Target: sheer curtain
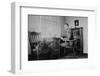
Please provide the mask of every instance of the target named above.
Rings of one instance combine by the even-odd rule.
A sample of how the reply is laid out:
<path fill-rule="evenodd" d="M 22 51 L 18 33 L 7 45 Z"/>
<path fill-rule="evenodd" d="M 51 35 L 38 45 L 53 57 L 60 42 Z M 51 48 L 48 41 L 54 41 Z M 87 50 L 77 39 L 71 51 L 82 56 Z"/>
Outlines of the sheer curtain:
<path fill-rule="evenodd" d="M 54 37 L 60 34 L 60 26 L 58 25 L 58 21 L 59 17 L 55 16 L 41 16 L 41 29 L 42 37 L 48 37 L 46 38 L 50 37 Z"/>

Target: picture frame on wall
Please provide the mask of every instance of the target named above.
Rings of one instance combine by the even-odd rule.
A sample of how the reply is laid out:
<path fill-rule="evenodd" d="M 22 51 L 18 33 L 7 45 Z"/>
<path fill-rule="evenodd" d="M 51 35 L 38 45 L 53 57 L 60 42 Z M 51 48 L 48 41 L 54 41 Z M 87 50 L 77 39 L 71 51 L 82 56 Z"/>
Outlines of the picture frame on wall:
<path fill-rule="evenodd" d="M 94 60 L 93 56 L 94 52 L 91 48 L 93 46 L 94 40 L 95 26 L 95 22 L 96 10 L 93 8 L 86 8 L 74 7 L 68 6 L 68 8 L 47 7 L 35 6 L 31 3 L 21 3 L 15 2 L 11 4 L 11 48 L 11 71 L 14 73 L 36 72 L 41 72 L 63 70 L 67 70 L 71 68 L 73 69 L 78 67 L 80 68 L 84 68 L 84 67 L 88 68 L 94 66 Z"/>

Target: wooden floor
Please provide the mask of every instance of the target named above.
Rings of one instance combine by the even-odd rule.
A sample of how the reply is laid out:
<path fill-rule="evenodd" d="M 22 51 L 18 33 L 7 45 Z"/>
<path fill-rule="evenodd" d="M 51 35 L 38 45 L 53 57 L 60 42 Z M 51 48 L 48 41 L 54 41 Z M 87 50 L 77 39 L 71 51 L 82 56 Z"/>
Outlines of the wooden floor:
<path fill-rule="evenodd" d="M 72 55 L 74 54 L 70 55 L 61 57 L 55 58 L 42 58 L 40 57 L 39 59 L 35 57 L 31 56 L 28 56 L 28 60 L 30 61 L 39 60 L 49 60 L 62 59 L 79 59 L 88 58 L 88 54 L 84 53 L 85 54 L 76 55 Z"/>

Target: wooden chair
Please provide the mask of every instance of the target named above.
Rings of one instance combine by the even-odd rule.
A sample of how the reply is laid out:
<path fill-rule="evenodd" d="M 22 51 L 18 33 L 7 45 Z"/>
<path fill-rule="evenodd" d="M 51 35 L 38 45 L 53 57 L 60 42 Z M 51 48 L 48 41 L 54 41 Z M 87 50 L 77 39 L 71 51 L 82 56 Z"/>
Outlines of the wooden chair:
<path fill-rule="evenodd" d="M 36 59 L 40 58 L 37 56 L 39 56 L 38 53 L 38 46 L 40 39 L 40 33 L 36 32 L 28 32 L 28 36 L 30 45 L 31 51 L 31 56 L 33 60 Z"/>

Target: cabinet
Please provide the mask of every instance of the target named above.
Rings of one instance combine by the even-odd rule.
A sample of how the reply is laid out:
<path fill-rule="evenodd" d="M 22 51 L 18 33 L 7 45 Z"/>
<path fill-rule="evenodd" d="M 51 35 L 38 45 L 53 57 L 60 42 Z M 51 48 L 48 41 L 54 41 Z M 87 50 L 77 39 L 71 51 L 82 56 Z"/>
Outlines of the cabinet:
<path fill-rule="evenodd" d="M 83 27 L 75 27 L 77 28 L 72 28 L 71 31 L 72 39 L 74 39 L 75 40 L 74 45 L 75 51 L 77 55 L 82 54 L 83 54 Z"/>

